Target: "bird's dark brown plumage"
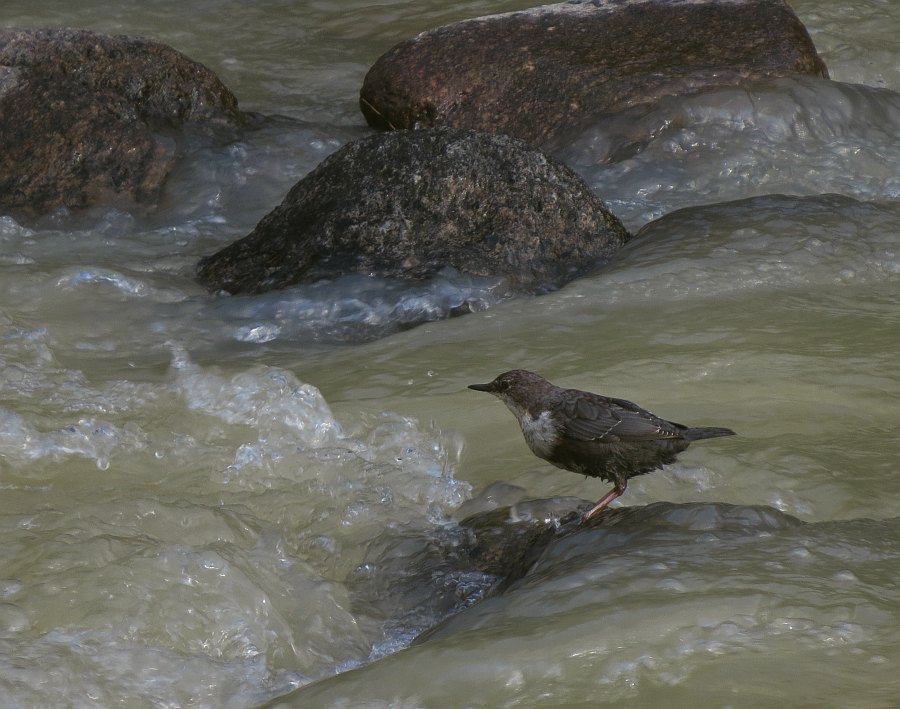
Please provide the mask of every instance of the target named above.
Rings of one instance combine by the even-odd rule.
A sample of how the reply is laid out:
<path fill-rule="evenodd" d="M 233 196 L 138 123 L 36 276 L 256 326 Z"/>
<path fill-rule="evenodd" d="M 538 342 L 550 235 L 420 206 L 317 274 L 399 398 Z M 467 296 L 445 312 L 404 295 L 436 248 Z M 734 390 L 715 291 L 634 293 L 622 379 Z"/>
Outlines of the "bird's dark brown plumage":
<path fill-rule="evenodd" d="M 535 373 L 525 370 L 511 370 L 500 375 L 490 383 L 470 385 L 471 389 L 492 393 L 504 402 L 517 418 L 532 453 L 560 468 L 612 482 L 616 486 L 585 515 L 585 520 L 595 515 L 625 491 L 629 478 L 652 471 L 675 461 L 676 455 L 687 448 L 692 441 L 735 434 L 731 429 L 716 427 L 690 427 L 663 419 L 627 400 L 608 397 L 580 390 L 557 387 Z"/>

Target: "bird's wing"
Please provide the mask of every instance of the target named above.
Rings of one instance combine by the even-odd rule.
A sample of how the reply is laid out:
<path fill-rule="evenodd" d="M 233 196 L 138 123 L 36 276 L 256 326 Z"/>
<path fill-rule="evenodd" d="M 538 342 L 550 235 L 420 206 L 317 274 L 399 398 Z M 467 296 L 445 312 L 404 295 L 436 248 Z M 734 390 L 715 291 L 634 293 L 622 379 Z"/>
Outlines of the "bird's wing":
<path fill-rule="evenodd" d="M 566 397 L 561 404 L 561 421 L 565 434 L 578 440 L 591 441 L 642 441 L 681 437 L 683 427 L 660 418 L 629 401 L 601 396 L 579 391 L 579 395 Z"/>

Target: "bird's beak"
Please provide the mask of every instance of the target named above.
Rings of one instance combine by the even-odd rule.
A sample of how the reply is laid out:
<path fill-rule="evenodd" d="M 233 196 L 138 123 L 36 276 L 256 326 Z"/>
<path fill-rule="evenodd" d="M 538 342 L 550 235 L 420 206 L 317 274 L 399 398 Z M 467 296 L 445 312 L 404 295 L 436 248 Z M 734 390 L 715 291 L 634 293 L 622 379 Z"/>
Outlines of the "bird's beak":
<path fill-rule="evenodd" d="M 491 383 L 485 384 L 473 384 L 468 386 L 468 388 L 478 391 L 491 392 L 492 388 Z"/>

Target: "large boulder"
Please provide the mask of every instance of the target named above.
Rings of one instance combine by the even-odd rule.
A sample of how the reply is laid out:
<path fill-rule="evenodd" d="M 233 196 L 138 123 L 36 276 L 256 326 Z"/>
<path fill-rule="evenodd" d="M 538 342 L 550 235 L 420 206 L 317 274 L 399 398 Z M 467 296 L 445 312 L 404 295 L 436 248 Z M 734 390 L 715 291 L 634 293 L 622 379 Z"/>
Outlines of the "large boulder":
<path fill-rule="evenodd" d="M 454 129 L 438 129 L 378 134 L 349 143 L 330 156 L 292 188 L 281 205 L 264 217 L 249 235 L 199 262 L 198 279 L 210 289 L 238 293 L 255 293 L 352 273 L 413 280 L 427 279 L 446 267 L 477 276 L 505 276 L 512 292 L 537 292 L 553 288 L 604 262 L 630 237 L 627 231 L 573 171 L 525 143 L 509 137 Z"/>
<path fill-rule="evenodd" d="M 370 125 L 386 130 L 447 125 L 508 134 L 542 145 L 568 131 L 580 129 L 593 118 L 657 101 L 662 96 L 683 94 L 796 74 L 827 77 L 827 71 L 802 23 L 783 0 L 572 0 L 568 2 L 467 20 L 428 31 L 397 45 L 377 60 L 366 76 L 360 94 L 361 109 Z"/>
<path fill-rule="evenodd" d="M 32 217 L 59 207 L 84 208 L 100 202 L 126 206 L 136 204 L 151 205 L 156 201 L 175 157 L 176 134 L 187 126 L 202 132 L 232 131 L 243 122 L 235 98 L 210 70 L 165 45 L 148 40 L 73 29 L 0 29 L 0 211 Z"/>

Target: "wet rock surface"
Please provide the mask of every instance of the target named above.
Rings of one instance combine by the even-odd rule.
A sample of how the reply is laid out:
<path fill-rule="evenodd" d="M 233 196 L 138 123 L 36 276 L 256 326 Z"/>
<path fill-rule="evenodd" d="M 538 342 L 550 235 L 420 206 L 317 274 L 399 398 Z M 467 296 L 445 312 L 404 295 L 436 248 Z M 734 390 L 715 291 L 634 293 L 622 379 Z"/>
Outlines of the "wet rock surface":
<path fill-rule="evenodd" d="M 631 545 L 639 557 L 642 544 L 682 538 L 684 542 L 749 539 L 804 525 L 800 520 L 769 507 L 705 503 L 674 504 L 663 501 L 642 506 L 609 508 L 583 526 L 580 518 L 594 503 L 571 497 L 528 499 L 522 488 L 496 483 L 462 506 L 456 515 L 462 519 L 431 530 L 387 529 L 368 546 L 364 560 L 348 580 L 358 615 L 389 618 L 380 630 L 397 645 L 425 642 L 433 637 L 452 633 L 460 612 L 488 598 L 504 593 L 529 580 L 551 582 L 567 559 L 580 559 L 586 555 L 594 562 L 605 553 L 625 554 Z"/>
<path fill-rule="evenodd" d="M 827 71 L 802 23 L 783 0 L 698 0 L 691 2 L 667 2 L 660 0 L 576 0 L 468 20 L 427 31 L 395 46 L 376 61 L 366 76 L 360 94 L 360 107 L 370 125 L 386 130 L 445 125 L 513 135 L 539 145 L 581 128 L 592 119 L 654 102 L 664 97 L 794 75 L 827 76 Z"/>
<path fill-rule="evenodd" d="M 366 618 L 388 619 L 367 630 L 377 637 L 392 638 L 393 647 L 381 647 L 376 639 L 374 656 L 386 654 L 419 638 L 424 641 L 431 629 L 444 619 L 491 596 L 501 593 L 512 583 L 526 575 L 529 568 L 552 540 L 570 533 L 577 527 L 581 512 L 590 508 L 590 501 L 567 497 L 534 500 L 528 499 L 523 489 L 501 483 L 490 486 L 458 511 L 459 520 L 430 529 L 387 528 L 367 546 L 364 559 L 347 580 L 356 614 L 364 627 Z"/>
<path fill-rule="evenodd" d="M 236 100 L 212 72 L 166 45 L 143 39 L 71 29 L 0 29 L 0 210 L 18 216 L 33 217 L 60 207 L 79 209 L 100 203 L 126 207 L 155 204 L 176 156 L 177 142 L 185 128 L 202 133 L 232 132 L 244 122 Z"/>
<path fill-rule="evenodd" d="M 207 288 L 235 293 L 257 293 L 354 273 L 414 281 L 430 278 L 447 267 L 472 276 L 501 276 L 511 292 L 545 292 L 601 265 L 630 237 L 627 231 L 573 171 L 525 143 L 508 137 L 451 128 L 378 134 L 349 143 L 330 156 L 292 188 L 280 206 L 263 218 L 251 234 L 199 262 L 198 278 Z"/>
<path fill-rule="evenodd" d="M 713 530 L 725 533 L 736 533 L 746 529 L 778 529 L 802 524 L 799 520 L 771 508 L 708 503 L 677 504 L 661 502 L 641 506 L 608 508 L 596 517 L 582 523 L 582 516 L 594 503 L 576 498 L 550 498 L 524 501 L 476 513 L 459 521 L 459 527 L 469 532 L 471 541 L 467 549 L 468 560 L 478 570 L 495 576 L 499 581 L 491 588 L 491 593 L 500 593 L 529 574 L 550 546 L 568 537 L 615 527 L 622 529 L 673 529 L 698 532 Z"/>

